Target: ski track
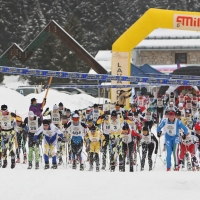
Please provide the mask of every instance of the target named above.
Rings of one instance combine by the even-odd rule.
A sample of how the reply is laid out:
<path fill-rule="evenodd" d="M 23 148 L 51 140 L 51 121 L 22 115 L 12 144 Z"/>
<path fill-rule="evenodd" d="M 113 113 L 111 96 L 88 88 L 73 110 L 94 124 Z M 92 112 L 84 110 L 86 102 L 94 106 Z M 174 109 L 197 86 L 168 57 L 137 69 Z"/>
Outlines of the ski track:
<path fill-rule="evenodd" d="M 19 200 L 46 199 L 50 200 L 75 199 L 88 199 L 105 200 L 109 199 L 120 200 L 128 199 L 141 200 L 145 199 L 152 200 L 175 200 L 179 199 L 184 200 L 191 198 L 195 200 L 198 199 L 199 172 L 194 172 L 182 171 L 176 172 L 174 171 L 166 172 L 166 168 L 161 160 L 157 156 L 156 164 L 154 170 L 150 172 L 148 170 L 148 162 L 146 159 L 144 172 L 139 171 L 140 166 L 138 158 L 138 171 L 129 172 L 129 166 L 126 164 L 126 172 L 119 172 L 117 165 L 116 171 L 111 173 L 108 168 L 104 171 L 96 172 L 94 162 L 94 170 L 91 172 L 88 171 L 90 163 L 86 162 L 86 167 L 84 171 L 79 171 L 79 163 L 76 168 L 78 169 L 74 170 L 68 165 L 66 170 L 66 165 L 58 166 L 58 169 L 54 170 L 52 169 L 44 170 L 44 161 L 40 163 L 40 169 L 35 171 L 35 164 L 33 160 L 33 168 L 30 170 L 27 169 L 28 164 L 16 164 L 15 169 L 10 169 L 10 156 L 8 159 L 8 165 L 6 169 L 0 169 L 1 173 L 1 180 L 0 184 L 1 188 L 1 198 L 7 200 L 12 200 L 17 197 Z M 156 128 L 155 125 L 152 129 L 155 135 L 156 131 Z M 165 152 L 162 152 L 162 160 L 165 156 Z M 163 144 L 163 136 L 161 139 L 161 144 Z M 153 161 L 154 163 L 155 154 L 153 154 Z M 21 162 L 23 161 L 21 152 Z M 162 150 L 163 145 L 161 145 Z M 84 155 L 84 160 L 86 159 Z"/>

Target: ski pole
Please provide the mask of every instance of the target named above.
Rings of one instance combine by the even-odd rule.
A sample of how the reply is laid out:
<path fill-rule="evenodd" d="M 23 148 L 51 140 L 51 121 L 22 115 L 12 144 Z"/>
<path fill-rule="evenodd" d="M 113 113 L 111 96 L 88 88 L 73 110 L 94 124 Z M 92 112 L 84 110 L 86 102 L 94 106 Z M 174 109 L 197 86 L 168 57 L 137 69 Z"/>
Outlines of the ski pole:
<path fill-rule="evenodd" d="M 160 153 L 159 157 L 161 157 L 161 151 L 160 140 L 160 136 L 159 138 L 159 153 Z"/>
<path fill-rule="evenodd" d="M 66 140 L 66 168 L 67 170 L 68 160 L 68 142 Z"/>
<path fill-rule="evenodd" d="M 155 168 L 156 161 L 157 157 L 157 153 L 155 157 L 153 169 Z"/>

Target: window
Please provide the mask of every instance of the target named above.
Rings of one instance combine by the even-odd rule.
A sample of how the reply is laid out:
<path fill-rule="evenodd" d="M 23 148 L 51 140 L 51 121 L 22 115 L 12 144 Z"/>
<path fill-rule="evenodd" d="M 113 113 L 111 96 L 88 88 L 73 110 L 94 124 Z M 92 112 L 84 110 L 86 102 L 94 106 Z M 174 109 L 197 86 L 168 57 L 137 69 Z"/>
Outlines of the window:
<path fill-rule="evenodd" d="M 187 64 L 187 53 L 175 53 L 175 64 L 179 63 L 182 64 L 180 63 L 184 64 Z"/>

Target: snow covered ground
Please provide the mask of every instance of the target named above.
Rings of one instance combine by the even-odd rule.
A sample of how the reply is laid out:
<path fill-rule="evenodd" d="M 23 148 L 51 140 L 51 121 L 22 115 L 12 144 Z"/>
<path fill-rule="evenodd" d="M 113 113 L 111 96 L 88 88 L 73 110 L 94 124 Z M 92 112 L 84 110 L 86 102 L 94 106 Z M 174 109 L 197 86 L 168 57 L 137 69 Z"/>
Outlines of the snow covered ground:
<path fill-rule="evenodd" d="M 88 164 L 86 161 L 86 167 L 85 171 L 79 171 L 79 165 L 77 170 L 71 169 L 69 165 L 66 170 L 66 165 L 62 166 L 59 166 L 57 170 L 43 170 L 44 162 L 40 162 L 40 170 L 27 170 L 27 164 L 16 164 L 16 168 L 12 170 L 10 168 L 10 156 L 8 159 L 8 167 L 5 169 L 0 168 L 0 177 L 1 199 L 8 200 L 18 199 L 21 200 L 47 200 L 61 200 L 65 199 L 76 200 L 88 200 L 92 199 L 101 200 L 122 200 L 126 199 L 141 200 L 189 200 L 187 199 L 199 200 L 198 191 L 200 172 L 174 171 L 166 172 L 166 168 L 160 158 L 158 156 L 154 170 L 150 172 L 148 170 L 148 164 L 146 159 L 145 171 L 141 172 L 139 170 L 132 173 L 128 172 L 128 166 L 126 166 L 126 172 L 124 173 L 118 171 L 118 166 L 114 173 L 109 172 L 108 167 L 106 171 L 94 172 L 88 172 Z M 27 114 L 30 103 L 30 99 L 34 97 L 38 99 L 38 102 L 41 102 L 44 96 L 44 92 L 40 94 L 31 94 L 25 97 L 13 90 L 4 87 L 0 87 L 0 104 L 7 104 L 10 111 L 15 111 L 24 118 Z M 69 95 L 50 90 L 45 108 L 48 107 L 51 109 L 55 103 L 63 102 L 66 107 L 72 110 L 80 108 L 85 108 L 95 103 L 98 103 L 99 99 L 94 98 L 88 95 Z M 163 151 L 161 159 L 164 159 L 165 155 Z M 156 134 L 156 127 L 153 127 L 154 134 Z M 138 158 L 138 170 L 140 166 Z M 156 156 L 153 155 L 153 162 Z"/>

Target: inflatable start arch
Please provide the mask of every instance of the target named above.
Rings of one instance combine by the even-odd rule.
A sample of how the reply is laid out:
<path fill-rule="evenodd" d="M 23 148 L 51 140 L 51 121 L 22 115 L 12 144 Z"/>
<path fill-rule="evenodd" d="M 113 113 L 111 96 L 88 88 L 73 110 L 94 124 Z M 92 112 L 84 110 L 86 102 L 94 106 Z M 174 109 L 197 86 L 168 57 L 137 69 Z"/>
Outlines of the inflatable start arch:
<path fill-rule="evenodd" d="M 176 11 L 170 10 L 154 9 L 150 9 L 137 21 L 125 32 L 116 40 L 112 46 L 112 66 L 111 70 L 113 75 L 117 75 L 130 76 L 130 63 L 131 53 L 132 49 L 136 46 L 145 38 L 155 29 L 160 28 L 172 29 L 187 30 L 196 31 L 200 31 L 200 13 L 196 12 Z M 111 98 L 111 102 L 116 102 L 119 91 L 118 89 L 112 89 Z M 128 82 L 116 81 L 112 81 L 112 84 L 128 84 Z"/>

